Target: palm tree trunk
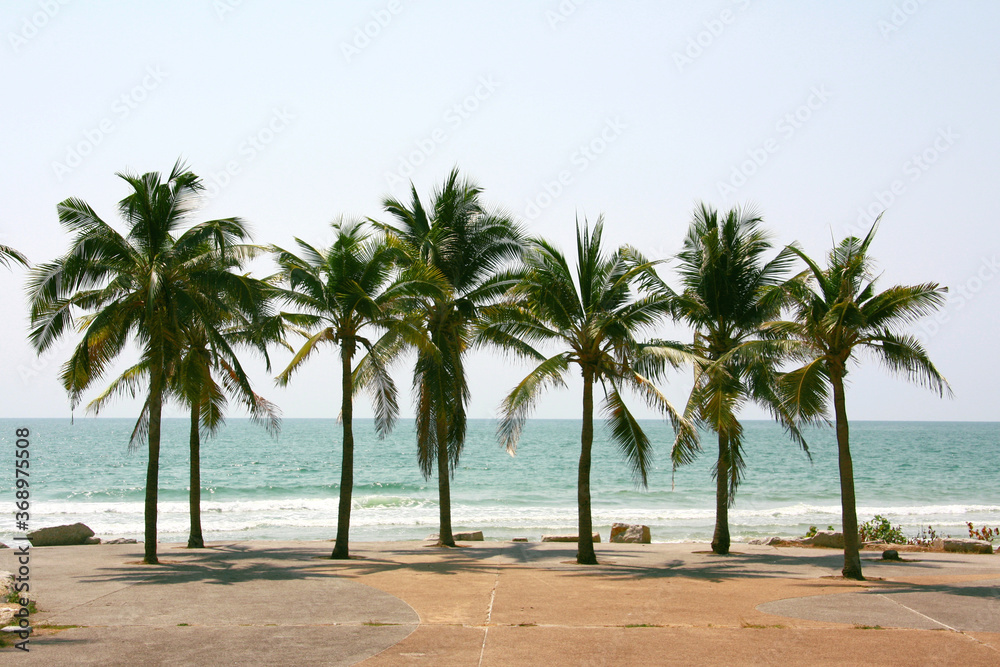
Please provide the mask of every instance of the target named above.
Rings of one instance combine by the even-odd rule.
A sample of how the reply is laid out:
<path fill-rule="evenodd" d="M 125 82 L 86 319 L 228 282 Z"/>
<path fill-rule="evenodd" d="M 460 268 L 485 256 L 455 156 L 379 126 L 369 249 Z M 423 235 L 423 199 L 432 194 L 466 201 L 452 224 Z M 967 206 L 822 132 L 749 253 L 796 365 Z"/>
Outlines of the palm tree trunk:
<path fill-rule="evenodd" d="M 864 580 L 859 553 L 859 541 L 853 468 L 849 446 L 849 426 L 846 411 L 845 394 L 843 380 L 843 370 L 833 365 L 830 375 L 833 387 L 842 501 L 842 525 L 845 546 L 843 576 L 849 579 Z"/>
<path fill-rule="evenodd" d="M 158 564 L 156 536 L 157 532 L 158 469 L 160 446 L 162 402 L 162 371 L 155 369 L 151 373 L 148 442 L 149 447 L 146 482 L 144 516 L 145 521 L 144 542 L 144 555 L 143 562 L 147 564 Z"/>
<path fill-rule="evenodd" d="M 590 482 L 591 462 L 591 455 L 593 439 L 593 373 L 588 369 L 584 369 L 583 407 L 583 419 L 581 435 L 581 451 L 578 474 L 578 549 L 577 560 L 578 564 L 598 564 L 594 548 L 592 526 Z"/>
<path fill-rule="evenodd" d="M 436 434 L 439 492 L 440 522 L 438 546 L 456 547 L 452 530 L 450 499 L 450 467 L 448 455 L 447 436 L 447 426 L 443 416 L 437 416 Z"/>
<path fill-rule="evenodd" d="M 721 429 L 718 435 L 719 455 L 717 465 L 716 524 L 711 546 L 714 553 L 722 555 L 728 554 L 730 549 L 730 535 L 728 519 L 729 500 L 729 481 L 732 463 L 729 448 L 729 439 Z"/>
<path fill-rule="evenodd" d="M 191 408 L 190 445 L 190 485 L 189 500 L 190 530 L 187 548 L 204 548 L 200 511 L 201 490 L 200 481 L 200 404 L 194 400 Z"/>
<path fill-rule="evenodd" d="M 335 545 L 331 558 L 336 559 L 349 559 L 349 537 L 353 482 L 354 439 L 353 434 L 353 383 L 351 369 L 355 348 L 354 340 L 349 338 L 344 340 L 341 351 L 342 363 L 342 407 L 343 447 L 337 534 Z"/>

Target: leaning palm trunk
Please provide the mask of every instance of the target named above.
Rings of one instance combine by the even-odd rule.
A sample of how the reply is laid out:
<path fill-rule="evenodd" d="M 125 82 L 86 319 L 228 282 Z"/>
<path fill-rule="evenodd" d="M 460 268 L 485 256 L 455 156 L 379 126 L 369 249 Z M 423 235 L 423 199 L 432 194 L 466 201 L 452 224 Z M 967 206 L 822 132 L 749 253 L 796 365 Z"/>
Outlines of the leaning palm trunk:
<path fill-rule="evenodd" d="M 200 473 L 200 405 L 199 401 L 192 401 L 191 413 L 190 436 L 190 486 L 189 495 L 190 533 L 187 548 L 204 548 L 200 509 L 201 492 Z"/>
<path fill-rule="evenodd" d="M 842 371 L 834 366 L 831 370 L 831 380 L 833 385 L 837 440 L 842 502 L 842 524 L 844 540 L 844 567 L 842 573 L 845 578 L 863 580 L 859 551 L 859 541 L 853 468 L 849 445 L 849 425 L 846 412 L 846 405 Z"/>
<path fill-rule="evenodd" d="M 342 367 L 342 409 L 343 443 L 341 483 L 339 501 L 337 535 L 334 549 L 331 556 L 334 559 L 349 559 L 349 537 L 353 484 L 353 465 L 354 449 L 353 426 L 353 387 L 351 367 L 355 349 L 354 341 L 348 339 L 343 342 L 341 351 Z"/>
<path fill-rule="evenodd" d="M 148 454 L 144 514 L 145 524 L 144 529 L 144 555 L 143 562 L 147 564 L 158 564 L 156 539 L 157 531 L 158 472 L 161 430 L 162 396 L 163 391 L 162 382 L 162 371 L 154 369 L 151 374 L 151 383 L 148 438 L 149 449 Z"/>
<path fill-rule="evenodd" d="M 715 529 L 711 545 L 713 552 L 720 555 L 725 555 L 729 553 L 731 541 L 729 528 L 728 513 L 730 502 L 729 488 L 732 463 L 730 453 L 730 445 L 727 435 L 721 429 L 718 435 L 719 453 L 716 478 L 717 486 L 716 501 L 716 520 Z"/>
<path fill-rule="evenodd" d="M 593 374 L 588 369 L 584 374 L 583 403 L 583 419 L 581 435 L 581 451 L 578 474 L 578 547 L 577 560 L 578 564 L 597 564 L 593 540 L 591 505 L 590 478 L 591 468 L 591 456 L 593 440 Z"/>
<path fill-rule="evenodd" d="M 446 435 L 447 431 L 446 423 L 443 416 L 438 416 L 436 438 L 439 493 L 440 524 L 438 546 L 456 547 L 452 528 L 450 498 L 450 467 Z"/>

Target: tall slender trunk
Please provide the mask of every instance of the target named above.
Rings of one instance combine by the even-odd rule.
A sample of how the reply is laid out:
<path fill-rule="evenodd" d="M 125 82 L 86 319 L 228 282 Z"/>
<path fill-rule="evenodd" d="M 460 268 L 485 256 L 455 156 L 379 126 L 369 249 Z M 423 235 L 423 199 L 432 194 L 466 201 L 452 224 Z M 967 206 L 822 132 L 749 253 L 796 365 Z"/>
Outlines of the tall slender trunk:
<path fill-rule="evenodd" d="M 436 427 L 437 457 L 439 490 L 440 522 L 438 546 L 456 547 L 452 530 L 450 499 L 450 467 L 448 454 L 447 431 L 447 423 L 443 416 L 438 416 Z"/>
<path fill-rule="evenodd" d="M 353 381 L 351 372 L 352 361 L 355 350 L 355 342 L 351 337 L 343 341 L 341 352 L 342 370 L 342 408 L 343 448 L 337 535 L 334 549 L 330 558 L 337 559 L 349 559 L 349 537 L 353 482 L 354 441 L 353 434 Z"/>
<path fill-rule="evenodd" d="M 200 508 L 201 493 L 200 480 L 200 406 L 199 401 L 194 401 L 191 410 L 190 441 L 190 485 L 189 500 L 190 530 L 187 548 L 204 548 L 204 544 L 201 521 Z"/>
<path fill-rule="evenodd" d="M 149 564 L 158 564 L 156 539 L 157 531 L 157 516 L 158 482 L 161 424 L 163 381 L 162 370 L 154 368 L 151 373 L 148 440 L 148 457 L 145 496 L 144 517 L 145 521 L 144 544 L 144 555 L 143 562 Z"/>
<path fill-rule="evenodd" d="M 833 387 L 842 502 L 842 526 L 845 546 L 843 576 L 849 579 L 864 580 L 859 553 L 859 541 L 853 468 L 849 445 L 849 427 L 847 415 L 843 379 L 843 369 L 831 363 L 830 376 Z"/>
<path fill-rule="evenodd" d="M 729 439 L 721 429 L 718 436 L 719 455 L 717 465 L 716 519 L 715 530 L 711 544 L 713 552 L 720 555 L 728 555 L 730 548 L 730 534 L 728 518 L 728 512 L 730 500 L 729 493 L 729 480 L 731 473 L 732 462 L 729 449 Z"/>
<path fill-rule="evenodd" d="M 592 526 L 590 481 L 591 465 L 591 455 L 593 440 L 593 375 L 590 369 L 585 368 L 583 374 L 584 378 L 583 399 L 583 420 L 581 434 L 581 450 L 578 474 L 578 547 L 577 560 L 578 564 L 598 564 L 594 548 Z"/>

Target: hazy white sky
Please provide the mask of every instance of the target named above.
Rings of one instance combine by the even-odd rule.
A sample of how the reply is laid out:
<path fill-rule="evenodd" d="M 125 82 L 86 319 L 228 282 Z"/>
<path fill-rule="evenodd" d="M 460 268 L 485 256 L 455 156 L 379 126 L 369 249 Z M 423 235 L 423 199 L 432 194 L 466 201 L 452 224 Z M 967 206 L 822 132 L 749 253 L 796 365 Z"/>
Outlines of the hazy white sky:
<path fill-rule="evenodd" d="M 813 257 L 822 257 L 834 239 L 863 229 L 875 211 L 887 211 L 873 252 L 884 272 L 882 285 L 938 280 L 953 291 L 940 321 L 917 324 L 937 365 L 952 383 L 957 398 L 945 401 L 867 365 L 852 373 L 848 412 L 855 419 L 997 420 L 1000 355 L 994 354 L 1000 289 L 1000 232 L 994 212 L 1000 136 L 1000 48 L 994 34 L 1000 15 L 997 3 L 888 0 L 831 3 L 731 0 L 694 3 L 593 0 L 276 2 L 228 0 L 94 3 L 8 0 L 0 11 L 2 98 L 0 243 L 16 246 L 37 263 L 61 254 L 69 242 L 57 222 L 56 203 L 80 196 L 111 222 L 125 190 L 115 171 L 167 171 L 181 155 L 210 188 L 200 219 L 236 215 L 251 221 L 259 242 L 289 244 L 295 235 L 322 246 L 329 242 L 328 222 L 342 215 L 381 217 L 380 200 L 387 194 L 404 195 L 410 178 L 426 197 L 455 164 L 485 188 L 485 200 L 522 217 L 530 230 L 571 248 L 575 215 L 606 215 L 609 242 L 633 244 L 649 255 L 665 259 L 677 252 L 696 201 L 722 208 L 753 201 L 780 245 L 798 240 Z M 66 416 L 70 408 L 55 376 L 72 344 L 38 360 L 26 344 L 25 271 L 0 271 L 2 418 Z M 250 362 L 258 389 L 292 417 L 333 417 L 339 405 L 338 367 L 331 349 L 280 390 L 258 362 Z M 484 353 L 472 358 L 472 417 L 492 417 L 501 398 L 528 369 Z M 579 388 L 549 394 L 536 416 L 578 418 Z M 682 403 L 689 378 L 678 373 L 666 392 Z M 105 415 L 135 417 L 136 403 L 122 402 Z M 685 329 L 665 328 L 659 335 L 689 339 Z M 409 368 L 401 364 L 395 377 L 409 388 Z M 289 355 L 277 351 L 274 362 L 282 368 Z M 360 399 L 357 412 L 370 415 L 366 399 Z M 676 287 L 669 264 L 662 273 Z"/>

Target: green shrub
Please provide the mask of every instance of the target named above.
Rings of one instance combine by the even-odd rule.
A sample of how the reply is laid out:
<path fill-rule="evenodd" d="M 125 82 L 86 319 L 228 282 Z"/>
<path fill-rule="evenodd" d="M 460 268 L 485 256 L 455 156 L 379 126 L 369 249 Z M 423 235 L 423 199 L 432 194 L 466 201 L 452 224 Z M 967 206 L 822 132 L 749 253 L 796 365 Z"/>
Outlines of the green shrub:
<path fill-rule="evenodd" d="M 881 541 L 894 544 L 905 544 L 907 541 L 899 526 L 893 527 L 887 519 L 880 515 L 875 515 L 871 520 L 864 523 L 859 526 L 859 537 L 862 542 L 873 541 Z"/>

